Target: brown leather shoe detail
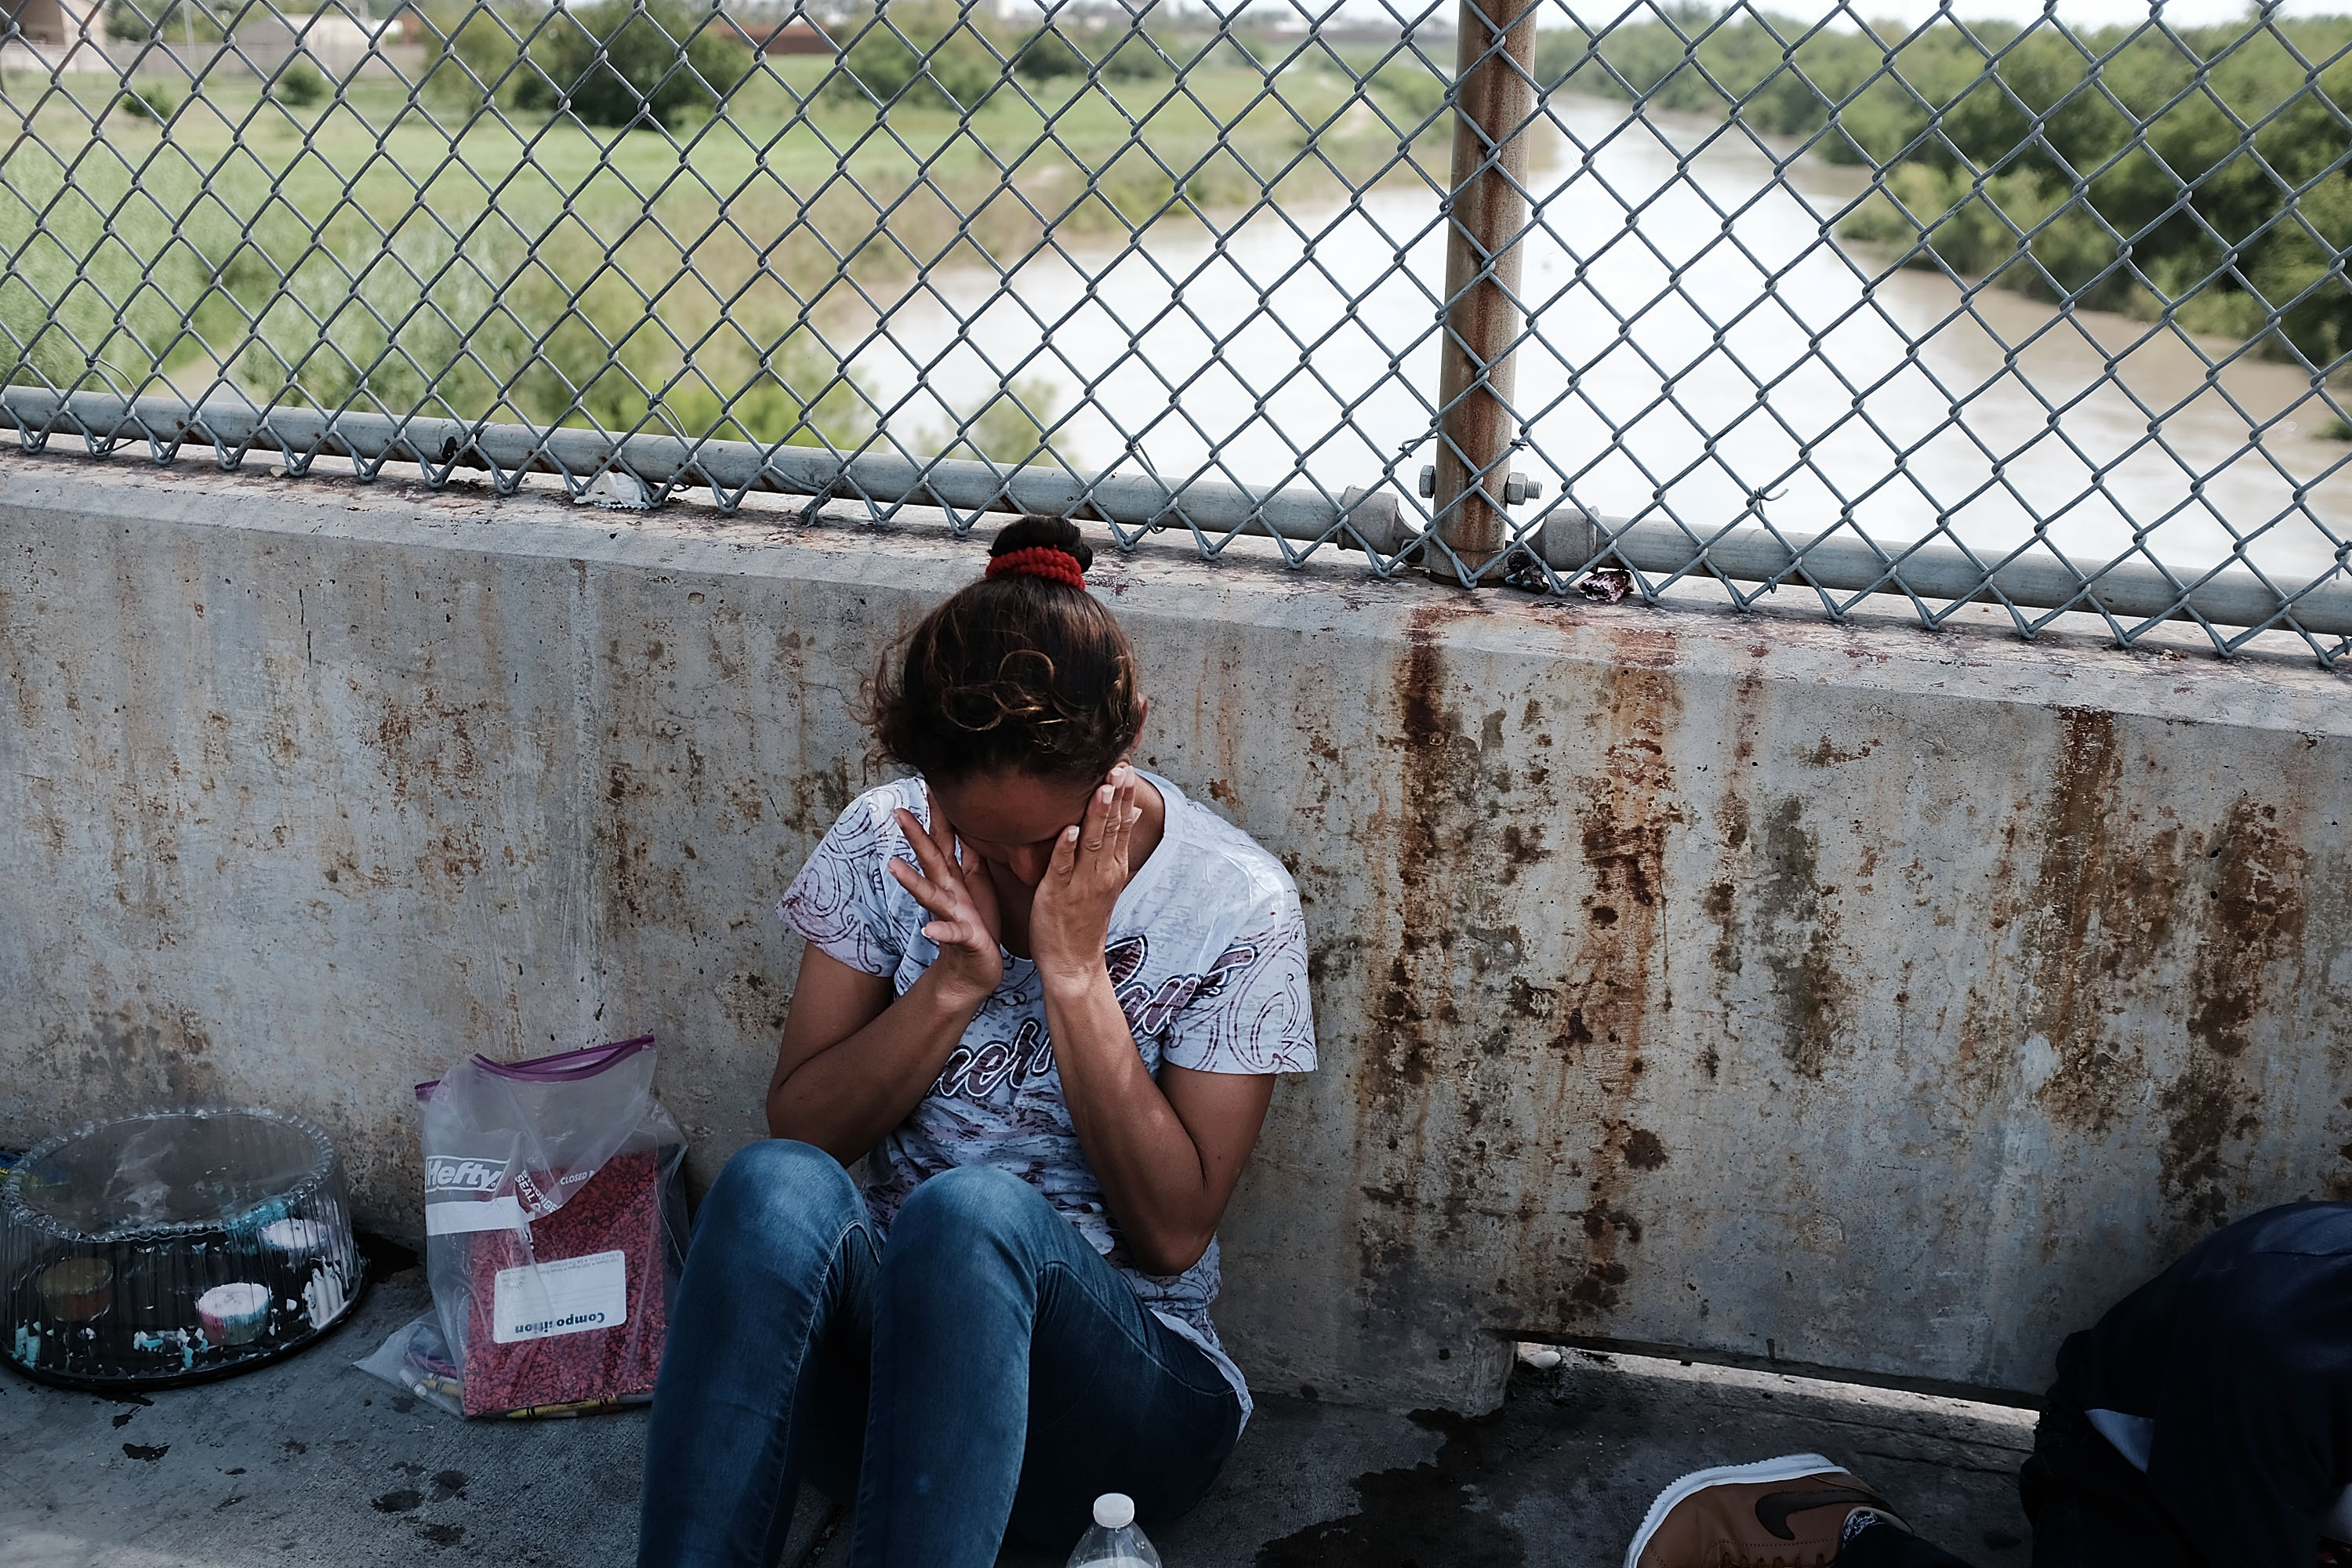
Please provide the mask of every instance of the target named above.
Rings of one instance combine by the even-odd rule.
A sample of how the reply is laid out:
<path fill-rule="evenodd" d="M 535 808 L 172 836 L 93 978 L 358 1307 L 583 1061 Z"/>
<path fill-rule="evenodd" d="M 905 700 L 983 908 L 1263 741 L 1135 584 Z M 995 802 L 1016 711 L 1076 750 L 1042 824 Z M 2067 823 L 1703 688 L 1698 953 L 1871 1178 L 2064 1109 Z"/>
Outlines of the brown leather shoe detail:
<path fill-rule="evenodd" d="M 1819 1508 L 1842 1505 L 1841 1521 L 1857 1507 L 1883 1510 L 1888 1508 L 1884 1500 L 1865 1488 L 1828 1490 L 1801 1487 L 1796 1489 L 1777 1491 L 1757 1498 L 1754 1507 L 1758 1519 L 1767 1531 L 1784 1542 L 1797 1539 L 1788 1521 L 1794 1513 Z"/>
<path fill-rule="evenodd" d="M 1644 1544 L 1638 1568 L 1828 1568 L 1839 1552 L 1845 1521 L 1859 1508 L 1885 1509 L 1875 1493 L 1850 1473 L 1832 1470 L 1795 1479 L 1706 1486 L 1675 1505 Z M 1771 1504 L 1769 1526 L 1762 1507 Z"/>

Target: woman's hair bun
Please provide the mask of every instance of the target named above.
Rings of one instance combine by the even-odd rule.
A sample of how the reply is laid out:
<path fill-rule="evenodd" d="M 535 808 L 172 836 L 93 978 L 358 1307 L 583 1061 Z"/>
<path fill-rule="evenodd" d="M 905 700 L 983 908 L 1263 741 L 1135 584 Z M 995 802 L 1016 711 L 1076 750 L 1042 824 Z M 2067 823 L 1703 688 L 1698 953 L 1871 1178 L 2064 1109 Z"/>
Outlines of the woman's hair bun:
<path fill-rule="evenodd" d="M 1032 514 L 1020 517 L 999 531 L 989 549 L 992 559 L 1031 548 L 1045 548 L 1058 551 L 1074 558 L 1082 571 L 1091 565 L 1093 553 L 1076 523 L 1067 518 Z"/>
<path fill-rule="evenodd" d="M 885 656 L 871 685 L 870 718 L 877 753 L 938 781 L 1001 772 L 1093 784 L 1133 748 L 1144 714 L 1133 650 L 1105 600 L 1087 591 L 1084 571 L 1094 553 L 1067 518 L 1030 514 L 1007 524 L 991 544 L 989 571 L 940 605 Z"/>

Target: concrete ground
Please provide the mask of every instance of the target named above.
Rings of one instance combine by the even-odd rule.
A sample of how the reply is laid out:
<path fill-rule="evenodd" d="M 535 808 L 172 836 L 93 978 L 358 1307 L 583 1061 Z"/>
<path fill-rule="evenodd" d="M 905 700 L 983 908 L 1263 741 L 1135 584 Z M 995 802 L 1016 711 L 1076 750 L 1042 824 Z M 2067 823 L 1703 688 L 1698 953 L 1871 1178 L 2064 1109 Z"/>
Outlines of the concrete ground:
<path fill-rule="evenodd" d="M 1196 1513 L 1155 1538 L 1170 1568 L 1227 1563 L 1282 1568 L 1612 1568 L 1655 1490 L 1688 1469 L 1793 1451 L 1823 1452 L 1875 1483 L 1923 1531 L 1981 1568 L 2022 1568 L 2027 1557 L 2013 1475 L 2031 1442 L 2032 1415 L 2007 1407 L 1655 1360 L 1570 1353 L 1557 1370 L 1520 1368 L 1504 1410 L 1481 1421 L 1393 1416 L 1268 1394 L 1218 1486 Z M 64 1393 L 0 1373 L 0 1568 L 232 1568 L 481 1561 L 560 1568 L 615 1568 L 632 1561 L 643 1412 L 543 1423 L 462 1422 L 349 1366 L 426 1305 L 421 1279 L 412 1271 L 376 1285 L 348 1323 L 302 1355 L 240 1378 L 126 1402 Z M 807 1508 L 792 1560 L 816 1568 L 846 1564 L 846 1530 Z M 1062 1559 L 1007 1554 L 1003 1568 L 1055 1568 Z"/>

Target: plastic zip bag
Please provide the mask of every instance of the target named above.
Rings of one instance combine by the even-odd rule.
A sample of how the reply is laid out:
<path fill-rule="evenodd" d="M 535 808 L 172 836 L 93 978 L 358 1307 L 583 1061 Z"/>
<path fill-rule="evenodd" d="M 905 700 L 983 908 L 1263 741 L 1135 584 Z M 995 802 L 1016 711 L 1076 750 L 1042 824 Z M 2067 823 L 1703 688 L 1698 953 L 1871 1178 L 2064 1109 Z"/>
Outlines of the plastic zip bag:
<path fill-rule="evenodd" d="M 565 1415 L 650 1398 L 665 1341 L 668 1302 L 683 1263 L 687 1225 L 682 1178 L 685 1142 L 677 1124 L 651 1091 L 656 1058 L 651 1036 L 520 1062 L 497 1063 L 477 1054 L 416 1091 L 423 1111 L 427 1276 L 442 1344 L 438 1356 L 406 1329 L 394 1378 L 415 1369 L 437 1404 L 453 1392 L 465 1415 Z"/>

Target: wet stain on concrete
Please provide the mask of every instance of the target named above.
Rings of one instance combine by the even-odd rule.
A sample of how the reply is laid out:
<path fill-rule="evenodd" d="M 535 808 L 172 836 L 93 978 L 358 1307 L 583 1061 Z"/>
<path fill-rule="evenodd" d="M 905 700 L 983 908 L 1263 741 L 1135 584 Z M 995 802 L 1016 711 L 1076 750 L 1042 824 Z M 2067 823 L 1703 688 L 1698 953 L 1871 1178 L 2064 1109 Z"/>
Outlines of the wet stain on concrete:
<path fill-rule="evenodd" d="M 1850 964 L 1837 948 L 1834 914 L 1819 882 L 1819 839 L 1804 822 L 1804 801 L 1790 795 L 1775 803 L 1766 815 L 1759 842 L 1758 945 L 1773 979 L 1772 998 L 1781 1037 L 1780 1052 L 1795 1071 L 1805 1078 L 1820 1079 L 1832 1049 L 1852 1044 L 1851 987 L 1844 974 Z"/>
<path fill-rule="evenodd" d="M 84 1105 L 119 1104 L 126 1094 L 172 1103 L 206 1103 L 225 1097 L 207 1026 L 192 1009 L 152 1011 L 135 1002 L 90 1018 L 79 1037 L 58 1031 L 44 1043 L 43 1057 L 55 1075 L 78 1082 L 77 1099 Z"/>
<path fill-rule="evenodd" d="M 145 1445 L 124 1443 L 121 1448 L 127 1458 L 142 1462 L 152 1463 L 164 1458 L 169 1451 L 171 1445 Z"/>
<path fill-rule="evenodd" d="M 1359 1476 L 1352 1483 L 1363 1504 L 1356 1513 L 1306 1527 L 1258 1549 L 1256 1568 L 1418 1568 L 1443 1563 L 1449 1568 L 1520 1568 L 1528 1559 L 1519 1532 L 1500 1521 L 1481 1486 L 1494 1477 L 1496 1450 L 1508 1442 L 1509 1429 L 1501 1415 L 1468 1419 L 1442 1412 L 1422 1411 L 1411 1419 L 1446 1436 L 1437 1455 L 1429 1462 Z"/>
<path fill-rule="evenodd" d="M 2258 1128 L 2256 1120 L 2236 1113 L 2231 1076 L 2225 1068 L 2209 1059 L 2194 1062 L 2159 1092 L 2157 1104 L 2164 1118 L 2164 1136 L 2158 1153 L 2164 1194 L 2175 1214 L 2189 1226 L 2219 1227 L 2231 1217 L 2231 1192 L 2223 1166 L 2224 1146 L 2232 1138 L 2244 1138 Z"/>
<path fill-rule="evenodd" d="M 1711 953 L 1714 967 L 1719 976 L 1737 976 L 1744 967 L 1742 946 L 1743 928 L 1738 908 L 1738 890 L 1734 881 L 1721 880 L 1712 883 L 1702 895 L 1701 910 L 1718 931 Z"/>
<path fill-rule="evenodd" d="M 1547 828 L 1539 823 L 1509 823 L 1502 828 L 1501 840 L 1505 861 L 1503 881 L 1507 886 L 1516 882 L 1524 870 L 1552 859 L 1552 851 L 1545 844 Z"/>
<path fill-rule="evenodd" d="M 1668 1163 L 1669 1158 L 1662 1141 L 1656 1133 L 1646 1129 L 1635 1128 L 1627 1132 L 1622 1144 L 1623 1157 L 1627 1164 L 1640 1170 L 1652 1171 L 1662 1168 Z"/>

